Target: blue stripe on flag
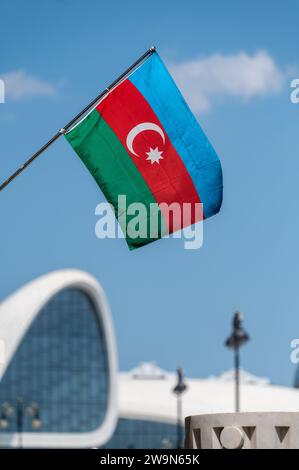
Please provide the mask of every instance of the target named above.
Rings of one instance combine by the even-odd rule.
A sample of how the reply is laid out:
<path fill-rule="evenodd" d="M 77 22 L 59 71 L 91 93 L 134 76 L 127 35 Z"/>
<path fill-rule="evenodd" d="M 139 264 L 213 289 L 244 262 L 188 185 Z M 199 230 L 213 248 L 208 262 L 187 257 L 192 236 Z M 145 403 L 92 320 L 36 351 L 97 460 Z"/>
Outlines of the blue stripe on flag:
<path fill-rule="evenodd" d="M 157 53 L 154 54 L 130 75 L 129 79 L 149 103 L 166 131 L 173 145 L 183 161 L 193 181 L 202 203 L 205 218 L 214 215 L 219 211 L 222 200 L 222 175 L 221 164 L 215 151 L 201 128 Z"/>

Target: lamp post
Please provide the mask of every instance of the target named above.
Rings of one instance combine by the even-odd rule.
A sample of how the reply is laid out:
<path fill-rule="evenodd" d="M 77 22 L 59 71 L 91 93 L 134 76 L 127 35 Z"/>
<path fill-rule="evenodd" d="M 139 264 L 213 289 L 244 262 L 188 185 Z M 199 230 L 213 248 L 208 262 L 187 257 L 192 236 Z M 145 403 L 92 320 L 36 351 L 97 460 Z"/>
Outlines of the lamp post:
<path fill-rule="evenodd" d="M 1 408 L 0 427 L 3 429 L 7 429 L 9 426 L 9 422 L 12 416 L 15 415 L 16 428 L 18 435 L 18 447 L 21 448 L 23 447 L 22 437 L 23 433 L 24 415 L 26 412 L 32 419 L 31 424 L 34 429 L 40 428 L 41 424 L 40 413 L 38 404 L 34 402 L 31 402 L 27 405 L 24 404 L 24 400 L 20 397 L 16 400 L 16 405 L 14 406 L 9 402 L 7 401 L 2 404 Z"/>
<path fill-rule="evenodd" d="M 182 409 L 182 394 L 186 391 L 187 387 L 187 386 L 184 381 L 184 376 L 183 369 L 178 367 L 177 372 L 177 383 L 175 387 L 173 388 L 173 392 L 177 397 L 177 449 L 181 449 L 183 445 L 182 426 L 183 422 Z"/>
<path fill-rule="evenodd" d="M 225 343 L 226 346 L 234 351 L 235 373 L 235 411 L 238 412 L 240 411 L 240 382 L 239 378 L 240 364 L 240 347 L 250 340 L 249 336 L 242 326 L 243 318 L 242 314 L 238 310 L 234 315 L 232 324 L 233 328 L 232 334 L 228 337 Z"/>

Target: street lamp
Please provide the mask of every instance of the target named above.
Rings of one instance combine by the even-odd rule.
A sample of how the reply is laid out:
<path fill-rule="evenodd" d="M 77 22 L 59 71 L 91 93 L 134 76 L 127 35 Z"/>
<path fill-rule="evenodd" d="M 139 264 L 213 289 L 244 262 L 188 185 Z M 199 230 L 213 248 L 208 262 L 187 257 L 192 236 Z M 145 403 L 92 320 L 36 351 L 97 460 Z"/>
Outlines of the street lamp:
<path fill-rule="evenodd" d="M 177 449 L 181 449 L 183 446 L 183 442 L 182 429 L 183 425 L 182 406 L 182 394 L 186 391 L 187 387 L 187 386 L 184 382 L 184 376 L 183 369 L 178 367 L 177 372 L 177 385 L 173 388 L 173 392 L 177 397 Z"/>
<path fill-rule="evenodd" d="M 13 414 L 14 410 L 10 403 L 9 402 L 5 402 L 2 404 L 1 411 L 0 426 L 2 429 L 6 429 L 8 426 L 8 418 Z"/>
<path fill-rule="evenodd" d="M 39 429 L 41 426 L 41 422 L 39 408 L 36 402 L 31 402 L 28 406 L 27 410 L 29 414 L 32 418 L 32 427 L 35 429 Z"/>
<path fill-rule="evenodd" d="M 233 328 L 232 334 L 228 337 L 225 343 L 226 346 L 234 351 L 235 367 L 235 411 L 238 412 L 240 411 L 240 390 L 239 381 L 240 359 L 240 354 L 239 350 L 241 346 L 245 344 L 250 339 L 249 336 L 242 326 L 243 318 L 242 314 L 238 310 L 234 315 L 232 324 Z"/>
<path fill-rule="evenodd" d="M 28 412 L 28 414 L 32 419 L 31 424 L 34 429 L 39 429 L 41 425 L 40 413 L 38 404 L 34 402 L 30 402 L 26 407 L 22 398 L 18 398 L 16 402 L 15 408 L 11 403 L 7 401 L 3 403 L 1 407 L 0 426 L 3 429 L 8 429 L 9 425 L 10 418 L 15 414 L 16 423 L 16 427 L 19 438 L 19 448 L 22 448 L 22 438 L 24 417 L 24 413 Z"/>

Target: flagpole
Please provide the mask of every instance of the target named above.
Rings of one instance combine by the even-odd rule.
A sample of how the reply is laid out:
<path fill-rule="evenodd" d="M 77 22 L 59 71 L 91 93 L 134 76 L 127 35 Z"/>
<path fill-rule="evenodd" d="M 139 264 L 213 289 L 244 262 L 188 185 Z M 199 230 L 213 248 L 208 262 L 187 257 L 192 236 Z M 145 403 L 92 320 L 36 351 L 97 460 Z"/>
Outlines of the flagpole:
<path fill-rule="evenodd" d="M 9 184 L 20 174 L 38 157 L 57 140 L 64 134 L 66 133 L 68 129 L 86 113 L 102 98 L 121 81 L 134 69 L 142 62 L 154 53 L 156 50 L 155 46 L 153 46 L 149 49 L 137 60 L 126 70 L 92 101 L 78 114 L 69 122 L 62 128 L 45 144 L 36 152 L 20 167 L 9 177 L 0 185 L 0 192 Z"/>

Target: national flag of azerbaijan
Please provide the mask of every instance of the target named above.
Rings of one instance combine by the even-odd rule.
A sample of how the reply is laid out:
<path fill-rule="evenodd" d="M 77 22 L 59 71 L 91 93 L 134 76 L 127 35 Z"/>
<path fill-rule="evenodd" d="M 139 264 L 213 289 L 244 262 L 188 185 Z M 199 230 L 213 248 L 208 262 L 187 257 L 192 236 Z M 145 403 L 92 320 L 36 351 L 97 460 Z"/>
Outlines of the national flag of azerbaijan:
<path fill-rule="evenodd" d="M 124 233 L 130 249 L 137 248 L 184 226 L 184 222 L 174 225 L 161 207 L 175 203 L 183 208 L 185 203 L 202 203 L 201 219 L 209 217 L 219 212 L 222 200 L 222 174 L 220 162 L 214 149 L 196 120 L 158 54 L 154 52 L 148 59 L 112 90 L 78 123 L 66 134 L 66 138 L 91 173 L 107 199 L 114 207 L 116 215 Z M 119 207 L 119 195 L 126 195 L 126 204 L 142 203 L 148 211 L 145 218 L 148 223 L 148 231 L 141 236 L 133 237 L 125 231 L 135 214 L 128 215 L 124 209 Z M 149 226 L 154 212 L 149 209 L 156 206 L 160 217 L 158 232 L 153 237 Z M 198 221 L 198 217 L 193 210 L 189 225 Z"/>

